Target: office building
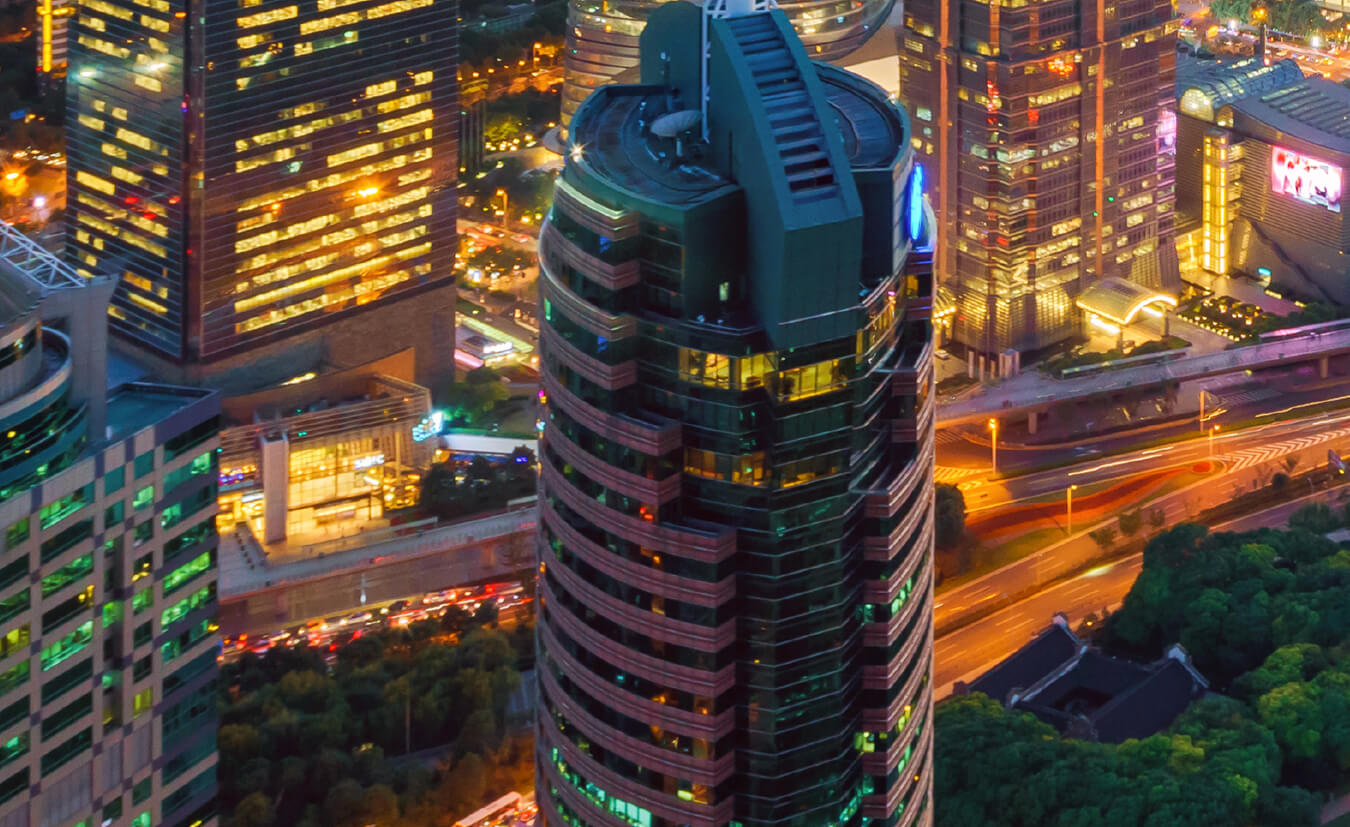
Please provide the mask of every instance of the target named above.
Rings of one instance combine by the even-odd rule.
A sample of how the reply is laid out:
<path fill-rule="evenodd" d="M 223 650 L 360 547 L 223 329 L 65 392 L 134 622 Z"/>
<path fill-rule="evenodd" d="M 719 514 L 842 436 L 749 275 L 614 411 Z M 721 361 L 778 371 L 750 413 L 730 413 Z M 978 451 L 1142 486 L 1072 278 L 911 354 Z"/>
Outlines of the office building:
<path fill-rule="evenodd" d="M 215 718 L 218 639 L 216 632 L 216 457 L 219 398 L 210 392 L 138 382 L 107 387 L 106 318 L 113 282 L 82 277 L 5 225 L 0 227 L 0 424 L 7 440 L 0 458 L 0 524 L 5 530 L 5 564 L 0 569 L 0 826 L 101 824 L 107 827 L 214 825 L 216 785 Z"/>
<path fill-rule="evenodd" d="M 942 232 L 936 265 L 939 282 L 951 286 L 958 309 L 952 320 L 952 338 L 982 354 L 1037 351 L 1078 333 L 1075 300 L 1090 285 L 1111 277 L 1171 291 L 1180 284 L 1173 235 L 1175 119 L 1173 102 L 1176 24 L 1169 0 L 1139 0 L 1125 4 L 1063 0 L 1034 4 L 993 4 L 970 0 L 912 0 L 905 5 L 900 42 L 900 98 L 913 116 L 920 161 L 932 175 L 934 206 Z"/>
<path fill-rule="evenodd" d="M 439 345 L 453 330 L 457 145 L 457 7 L 453 0 L 319 0 L 312 4 L 263 4 L 258 0 L 191 8 L 181 0 L 98 0 L 84 7 L 73 25 L 69 83 L 67 253 L 79 271 L 116 273 L 121 280 L 110 310 L 114 332 L 146 354 L 160 375 L 183 376 L 234 392 L 265 387 L 328 363 L 348 367 L 415 345 L 428 375 L 450 364 L 451 347 Z"/>
<path fill-rule="evenodd" d="M 638 66 L 639 40 L 648 18 L 665 0 L 569 0 L 562 107 L 562 122 L 565 129 L 579 105 L 596 88 L 610 82 L 626 80 Z M 778 5 L 791 17 L 793 27 L 813 58 L 834 59 L 850 53 L 876 33 L 891 12 L 894 0 L 859 0 L 827 6 L 802 0 L 785 0 Z"/>
<path fill-rule="evenodd" d="M 910 145 L 910 122 L 879 88 L 836 67 L 811 61 L 785 12 L 745 8 L 670 3 L 655 11 L 641 41 L 641 84 L 602 86 L 575 114 L 569 153 L 541 239 L 541 368 L 545 423 L 540 444 L 537 790 L 543 825 L 740 826 L 930 824 L 933 432 L 930 212 Z"/>
<path fill-rule="evenodd" d="M 1350 245 L 1341 204 L 1346 169 L 1350 167 L 1350 90 L 1322 77 L 1305 77 L 1292 59 L 1267 66 L 1254 59 L 1223 66 L 1186 63 L 1178 81 L 1179 141 L 1178 201 L 1185 213 L 1195 213 L 1200 225 L 1194 242 L 1201 270 L 1216 276 L 1243 274 L 1266 281 L 1280 292 L 1305 300 L 1339 304 L 1350 303 L 1350 267 L 1345 261 Z"/>

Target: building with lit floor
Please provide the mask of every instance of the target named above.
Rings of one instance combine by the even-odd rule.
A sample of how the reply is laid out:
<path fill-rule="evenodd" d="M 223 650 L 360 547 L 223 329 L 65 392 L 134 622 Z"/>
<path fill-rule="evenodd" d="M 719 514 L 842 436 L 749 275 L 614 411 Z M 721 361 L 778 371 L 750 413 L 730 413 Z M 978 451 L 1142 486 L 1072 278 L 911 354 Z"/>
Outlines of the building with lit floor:
<path fill-rule="evenodd" d="M 1246 61 L 1227 67 L 1207 67 L 1183 75 L 1177 89 L 1181 129 L 1180 158 L 1186 163 L 1184 201 L 1190 210 L 1198 208 L 1201 230 L 1199 262 L 1204 270 L 1219 275 L 1245 274 L 1269 283 L 1279 291 L 1302 299 L 1341 304 L 1350 303 L 1350 226 L 1343 216 L 1341 198 L 1350 158 L 1350 90 L 1322 77 L 1306 77 L 1292 60 L 1261 68 Z"/>
<path fill-rule="evenodd" d="M 575 113 L 570 152 L 540 241 L 541 367 L 545 425 L 540 442 L 537 793 L 543 825 L 727 826 L 930 825 L 933 450 L 931 222 L 905 116 L 878 87 L 833 66 L 813 62 L 784 11 L 716 6 L 670 3 L 655 11 L 641 41 L 641 84 L 601 87 Z"/>
<path fill-rule="evenodd" d="M 1094 282 L 1113 277 L 1172 292 L 1179 286 L 1179 268 L 1173 240 L 1175 114 L 1174 107 L 1175 18 L 1170 0 L 1144 0 L 1128 4 L 1058 0 L 1040 3 L 993 4 L 979 0 L 907 0 L 900 38 L 900 99 L 912 114 L 920 162 L 931 175 L 934 206 L 942 232 L 935 264 L 938 280 L 952 288 L 958 307 L 951 325 L 953 340 L 983 355 L 1041 350 L 1076 335 L 1080 328 L 1075 299 Z"/>
<path fill-rule="evenodd" d="M 216 824 L 216 548 L 215 511 L 219 397 L 206 391 L 138 382 L 107 388 L 106 319 L 113 282 L 81 277 L 6 225 L 0 225 L 0 433 L 0 526 L 4 526 L 5 562 L 0 568 L 0 826 L 99 824 L 118 827 Z"/>
<path fill-rule="evenodd" d="M 589 94 L 606 83 L 624 80 L 639 67 L 639 39 L 652 12 L 667 0 L 569 0 L 562 98 L 562 126 L 566 129 L 576 110 Z M 859 0 L 827 6 L 806 0 L 784 0 L 777 5 L 790 16 L 794 29 L 814 59 L 837 59 L 856 50 L 882 28 L 894 5 L 894 0 Z"/>
<path fill-rule="evenodd" d="M 430 391 L 412 382 L 413 352 L 407 351 L 367 365 L 311 376 L 224 402 L 224 428 L 221 435 L 219 524 L 222 530 L 233 530 L 242 522 L 256 539 L 265 544 L 301 545 L 321 542 L 384 526 L 385 510 L 416 504 L 420 479 L 431 464 L 437 441 L 434 433 L 417 433 L 417 427 L 431 412 Z"/>
<path fill-rule="evenodd" d="M 191 11 L 182 0 L 101 0 L 82 8 L 71 29 L 67 141 L 68 164 L 67 257 L 80 272 L 115 272 L 121 278 L 110 311 L 117 343 L 134 349 L 158 374 L 235 393 L 256 391 L 328 363 L 344 368 L 415 346 L 424 385 L 452 373 L 457 157 L 457 6 L 450 0 L 318 0 L 314 3 L 215 3 Z"/>

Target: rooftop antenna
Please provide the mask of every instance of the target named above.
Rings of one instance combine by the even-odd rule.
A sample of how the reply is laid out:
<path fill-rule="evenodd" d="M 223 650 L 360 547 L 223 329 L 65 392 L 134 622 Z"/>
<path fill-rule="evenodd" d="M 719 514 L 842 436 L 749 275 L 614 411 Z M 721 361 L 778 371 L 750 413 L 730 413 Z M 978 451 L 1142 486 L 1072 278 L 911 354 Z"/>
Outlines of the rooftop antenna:
<path fill-rule="evenodd" d="M 778 0 L 706 0 L 703 7 L 701 42 L 702 61 L 700 107 L 702 126 L 702 137 L 705 142 L 709 140 L 707 109 L 710 96 L 709 72 L 710 54 L 710 46 L 708 34 L 710 18 L 725 18 L 747 16 L 753 14 L 767 12 L 778 8 Z"/>

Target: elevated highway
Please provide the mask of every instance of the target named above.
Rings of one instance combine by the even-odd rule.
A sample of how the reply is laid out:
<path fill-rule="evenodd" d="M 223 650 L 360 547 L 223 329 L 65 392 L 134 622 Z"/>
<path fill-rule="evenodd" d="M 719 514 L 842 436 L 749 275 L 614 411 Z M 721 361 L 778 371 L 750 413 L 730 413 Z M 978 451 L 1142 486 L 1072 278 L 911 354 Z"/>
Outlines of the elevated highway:
<path fill-rule="evenodd" d="M 938 424 L 943 427 L 979 422 L 992 417 L 1027 416 L 1034 430 L 1034 415 L 1062 403 L 1088 400 L 1114 394 L 1153 388 L 1237 372 L 1289 366 L 1300 363 L 1317 363 L 1322 377 L 1327 375 L 1329 359 L 1350 353 L 1350 328 L 1325 331 L 1292 331 L 1288 336 L 1271 338 L 1258 344 L 1211 353 L 1186 356 L 1156 363 L 1113 369 L 1076 377 L 1057 379 L 1040 374 L 1027 373 L 966 399 L 938 405 Z"/>

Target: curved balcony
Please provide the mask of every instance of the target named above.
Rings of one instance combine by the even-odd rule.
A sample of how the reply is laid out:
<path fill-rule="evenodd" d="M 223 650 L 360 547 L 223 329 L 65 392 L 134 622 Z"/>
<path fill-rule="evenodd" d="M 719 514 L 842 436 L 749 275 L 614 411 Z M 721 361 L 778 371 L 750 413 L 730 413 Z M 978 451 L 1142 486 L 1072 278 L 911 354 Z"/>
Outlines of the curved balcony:
<path fill-rule="evenodd" d="M 874 795 L 864 797 L 861 811 L 864 816 L 883 821 L 899 806 L 910 790 L 918 789 L 915 799 L 910 800 L 896 827 L 915 827 L 932 824 L 932 806 L 923 806 L 931 786 L 933 726 L 929 725 L 925 730 L 911 759 L 911 765 L 916 761 L 921 761 L 916 773 L 906 773 L 901 782 L 892 786 L 885 797 Z M 918 781 L 913 780 L 914 775 L 918 775 Z"/>
<path fill-rule="evenodd" d="M 635 238 L 640 232 L 639 214 L 630 210 L 614 209 L 602 204 L 579 190 L 561 176 L 555 181 L 553 205 L 555 209 L 561 208 L 571 219 L 597 233 L 616 239 Z"/>
<path fill-rule="evenodd" d="M 588 403 L 568 390 L 547 370 L 541 373 L 541 387 L 551 402 L 556 401 L 573 419 L 583 423 L 596 434 L 645 454 L 659 457 L 682 446 L 682 427 L 678 422 L 648 423 L 623 415 L 604 412 Z"/>
<path fill-rule="evenodd" d="M 631 359 L 614 366 L 608 365 L 592 357 L 570 343 L 546 322 L 540 326 L 540 342 L 547 350 L 556 352 L 567 366 L 598 386 L 608 390 L 618 390 L 632 385 L 636 382 L 637 374 L 636 360 Z"/>
<path fill-rule="evenodd" d="M 915 661 L 916 657 L 926 657 L 931 668 L 931 628 L 927 629 L 921 624 L 910 637 L 887 663 L 882 665 L 864 665 L 862 669 L 863 687 L 867 689 L 885 691 L 892 687 L 908 665 Z M 921 599 L 913 601 L 909 617 L 916 611 L 923 612 L 931 612 L 932 602 L 931 593 L 924 592 Z M 922 679 L 922 674 L 931 669 L 918 669 L 905 683 Z"/>
<path fill-rule="evenodd" d="M 890 576 L 884 581 L 869 580 L 863 584 L 862 601 L 869 603 L 888 603 L 897 597 L 904 581 L 904 576 Z M 906 567 L 911 570 L 922 560 L 931 559 L 934 539 L 934 523 L 930 520 L 921 525 L 917 539 L 912 548 Z"/>
<path fill-rule="evenodd" d="M 540 687 L 553 706 L 590 739 L 607 751 L 614 751 L 646 768 L 713 787 L 729 778 L 735 771 L 735 753 L 731 749 L 715 760 L 698 758 L 651 744 L 620 732 L 590 715 L 566 693 L 546 669 L 540 675 Z M 663 723 L 658 719 L 650 722 L 655 726 Z"/>
<path fill-rule="evenodd" d="M 677 471 L 660 480 L 655 480 L 617 468 L 592 455 L 570 440 L 557 428 L 546 428 L 541 438 L 547 446 L 554 449 L 561 457 L 581 471 L 589 479 L 617 491 L 650 503 L 664 503 L 679 497 L 681 488 L 681 474 Z"/>
<path fill-rule="evenodd" d="M 558 515 L 547 501 L 540 501 L 539 508 L 541 519 L 564 543 L 575 555 L 627 584 L 665 598 L 708 607 L 714 607 L 734 598 L 736 591 L 736 578 L 732 574 L 716 584 L 681 577 L 628 560 L 589 540 Z"/>
<path fill-rule="evenodd" d="M 643 697 L 629 691 L 619 690 L 578 661 L 562 647 L 552 631 L 542 623 L 538 628 L 539 637 L 547 657 L 558 662 L 564 669 L 570 679 L 593 697 L 603 698 L 620 711 L 638 720 L 648 720 L 668 724 L 672 729 L 711 741 L 719 739 L 730 733 L 735 725 L 735 708 L 728 708 L 714 716 L 690 711 Z M 691 692 L 695 691 L 679 686 L 664 678 L 653 682 L 666 690 Z M 636 670 L 628 669 L 624 670 L 646 677 Z"/>
<path fill-rule="evenodd" d="M 863 772 L 870 775 L 885 775 L 897 767 L 906 747 L 913 743 L 915 747 L 911 755 L 911 767 L 923 753 L 923 745 L 917 742 L 933 727 L 931 715 L 913 714 L 904 731 L 888 745 L 886 751 L 867 753 L 862 756 Z M 913 709 L 917 712 L 921 710 L 932 710 L 931 687 L 925 689 L 913 703 Z M 927 720 L 922 734 L 915 735 L 920 723 Z M 904 788 L 903 782 L 899 787 Z"/>
<path fill-rule="evenodd" d="M 620 799 L 639 804 L 655 816 L 687 827 L 718 827 L 727 823 L 734 816 L 733 801 L 730 797 L 716 805 L 698 805 L 630 781 L 587 757 L 569 741 L 560 735 L 552 724 L 541 717 L 536 736 L 543 746 L 542 755 L 556 747 L 562 760 L 591 783 Z M 545 762 L 542 767 L 546 779 L 559 790 L 560 796 L 573 811 L 585 815 L 588 824 L 616 824 L 620 827 L 632 827 L 627 821 L 617 821 L 576 791 L 566 779 L 560 778 L 553 764 Z"/>
<path fill-rule="evenodd" d="M 912 508 L 890 534 L 885 536 L 870 536 L 863 538 L 864 559 L 879 561 L 890 561 L 897 552 L 903 549 L 918 528 L 920 522 L 930 520 L 933 509 L 933 502 L 931 498 L 921 499 L 922 507 Z"/>
<path fill-rule="evenodd" d="M 865 707 L 862 716 L 862 728 L 871 731 L 884 731 L 896 725 L 903 713 L 905 704 L 913 703 L 931 669 L 931 654 L 927 665 L 930 669 L 917 669 L 906 680 L 894 699 L 884 708 Z M 927 639 L 925 645 L 930 651 L 932 643 L 931 635 L 918 635 L 915 639 Z M 867 687 L 884 690 L 889 687 Z"/>
<path fill-rule="evenodd" d="M 593 524 L 653 550 L 691 558 L 703 562 L 718 563 L 735 552 L 735 529 L 723 528 L 716 532 L 705 532 L 687 527 L 676 527 L 658 524 L 626 515 L 598 503 L 573 487 L 551 463 L 541 462 L 544 491 L 555 494 L 569 506 Z"/>
<path fill-rule="evenodd" d="M 917 486 L 924 485 L 931 487 L 934 456 L 933 440 L 927 440 L 922 443 L 917 455 L 911 459 L 902 473 L 898 474 L 884 490 L 868 492 L 865 510 L 866 516 L 876 518 L 889 518 L 906 501 Z"/>
<path fill-rule="evenodd" d="M 602 287 L 612 290 L 618 290 L 638 284 L 640 280 L 640 264 L 636 259 L 618 264 L 611 264 L 586 253 L 574 245 L 550 222 L 545 222 L 540 238 L 539 245 L 541 260 L 546 252 L 557 257 L 564 264 L 573 268 Z"/>
<path fill-rule="evenodd" d="M 886 621 L 864 624 L 863 631 L 863 641 L 865 646 L 881 647 L 889 645 L 897 636 L 907 619 L 903 611 L 894 615 Z M 912 601 L 917 601 L 920 595 L 927 593 L 932 572 L 932 555 L 916 555 L 905 569 L 890 579 L 904 583 L 912 574 L 915 578 L 915 590 L 912 594 Z"/>
<path fill-rule="evenodd" d="M 69 340 L 60 332 L 47 328 L 42 331 L 40 350 L 42 357 L 42 367 L 30 377 L 27 388 L 18 390 L 17 394 L 0 403 L 0 423 L 8 423 L 22 417 L 24 413 L 42 404 L 44 400 L 60 393 L 68 383 L 73 369 Z"/>
<path fill-rule="evenodd" d="M 635 335 L 636 323 L 630 315 L 610 315 L 577 295 L 559 280 L 548 267 L 542 252 L 539 259 L 540 286 L 543 297 L 557 305 L 559 309 L 580 326 L 594 334 L 616 340 Z"/>
<path fill-rule="evenodd" d="M 540 558 L 549 574 L 557 578 L 561 586 L 592 610 L 620 626 L 664 643 L 715 654 L 735 642 L 736 624 L 734 618 L 714 628 L 672 619 L 631 605 L 593 586 L 570 568 L 562 564 L 547 544 L 541 544 L 539 550 Z"/>
<path fill-rule="evenodd" d="M 717 697 L 731 688 L 735 682 L 735 664 L 731 663 L 714 672 L 676 664 L 635 651 L 596 631 L 576 617 L 564 606 L 555 606 L 550 609 L 550 620 L 579 644 L 594 652 L 612 664 L 659 684 L 682 690 L 701 697 Z M 545 582 L 541 584 L 541 594 L 545 596 L 547 607 L 554 597 L 552 587 Z"/>

